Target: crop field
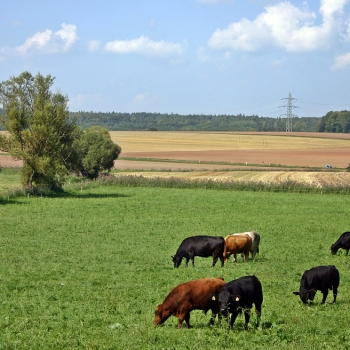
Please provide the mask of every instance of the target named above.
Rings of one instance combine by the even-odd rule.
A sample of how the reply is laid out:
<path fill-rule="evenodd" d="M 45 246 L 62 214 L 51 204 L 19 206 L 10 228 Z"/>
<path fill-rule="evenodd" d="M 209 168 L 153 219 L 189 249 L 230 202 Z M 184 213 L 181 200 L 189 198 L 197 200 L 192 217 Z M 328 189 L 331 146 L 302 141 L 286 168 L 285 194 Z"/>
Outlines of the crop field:
<path fill-rule="evenodd" d="M 331 255 L 330 247 L 343 231 L 349 230 L 349 217 L 350 197 L 345 195 L 306 194 L 192 189 L 176 189 L 136 187 L 96 186 L 49 197 L 22 197 L 0 201 L 0 283 L 0 349 L 233 349 L 348 349 L 350 345 L 350 333 L 348 325 L 350 306 L 350 258 L 341 251 L 336 255 Z M 210 315 L 197 310 L 191 313 L 191 329 L 176 329 L 177 319 L 172 316 L 161 326 L 153 326 L 154 311 L 173 287 L 183 282 L 202 277 L 224 277 L 226 281 L 254 273 L 262 283 L 264 296 L 260 328 L 255 329 L 254 324 L 256 317 L 253 310 L 248 330 L 244 330 L 242 316 L 238 316 L 234 330 L 228 330 L 226 320 L 211 326 L 207 325 Z M 256 229 L 261 235 L 260 253 L 254 261 L 232 263 L 232 258 L 222 269 L 219 264 L 211 269 L 211 258 L 195 258 L 195 266 L 174 268 L 170 258 L 185 237 L 200 234 L 219 236 Z M 298 290 L 302 273 L 314 265 L 336 265 L 341 274 L 337 303 L 333 305 L 331 291 L 325 304 L 321 305 L 321 293 L 317 292 L 314 304 L 306 307 L 292 292 Z"/>
<path fill-rule="evenodd" d="M 213 179 L 219 181 L 236 181 L 274 183 L 293 181 L 321 187 L 325 185 L 350 186 L 350 172 L 344 171 L 350 162 L 350 134 L 308 133 L 267 133 L 211 132 L 159 132 L 145 131 L 141 132 L 125 131 L 110 131 L 113 141 L 120 145 L 122 149 L 121 157 L 115 163 L 115 169 L 120 175 L 130 174 L 148 177 L 175 177 L 187 179 Z M 15 161 L 6 154 L 0 154 L 0 166 L 16 167 L 21 166 L 21 161 Z M 333 169 L 325 169 L 326 164 L 332 165 Z"/>
<path fill-rule="evenodd" d="M 334 185 L 339 186 L 350 185 L 350 173 L 343 172 L 350 162 L 350 134 L 304 133 L 242 133 L 200 132 L 111 132 L 112 139 L 122 147 L 121 158 L 114 164 L 119 174 L 123 175 L 125 170 L 130 174 L 148 177 L 176 177 L 188 179 L 212 179 L 220 181 L 236 181 L 274 183 L 289 181 L 311 184 L 318 187 L 326 185 Z M 324 170 L 327 163 L 333 166 L 332 172 Z"/>

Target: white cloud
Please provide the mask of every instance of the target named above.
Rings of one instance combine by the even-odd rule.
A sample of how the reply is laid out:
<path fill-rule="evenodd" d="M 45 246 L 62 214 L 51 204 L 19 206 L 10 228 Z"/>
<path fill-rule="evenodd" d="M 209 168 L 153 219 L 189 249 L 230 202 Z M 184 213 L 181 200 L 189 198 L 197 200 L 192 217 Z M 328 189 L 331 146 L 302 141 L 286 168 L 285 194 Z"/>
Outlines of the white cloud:
<path fill-rule="evenodd" d="M 128 40 L 118 40 L 106 43 L 105 48 L 106 51 L 119 54 L 128 54 L 132 53 L 141 55 L 145 56 L 154 57 L 165 58 L 171 56 L 178 56 L 184 54 L 187 48 L 186 41 L 181 44 L 171 42 L 159 41 L 154 41 L 145 36 L 140 36 L 139 38 Z"/>
<path fill-rule="evenodd" d="M 101 46 L 101 42 L 97 40 L 91 40 L 90 42 L 89 40 L 88 47 L 89 51 L 95 51 L 99 50 L 100 46 Z"/>
<path fill-rule="evenodd" d="M 342 55 L 340 55 L 335 58 L 335 62 L 331 68 L 334 70 L 343 69 L 349 67 L 350 67 L 350 52 Z"/>
<path fill-rule="evenodd" d="M 31 51 L 36 51 L 46 53 L 50 53 L 65 52 L 69 50 L 74 44 L 78 39 L 76 32 L 76 26 L 71 24 L 66 24 L 64 23 L 61 25 L 62 29 L 55 32 L 54 34 L 52 30 L 47 29 L 43 32 L 39 32 L 35 34 L 24 42 L 24 44 L 15 48 L 15 52 L 21 54 L 25 54 Z"/>
<path fill-rule="evenodd" d="M 149 95 L 148 93 L 141 93 L 143 94 L 139 94 L 135 96 L 133 100 L 136 102 L 144 101 Z"/>
<path fill-rule="evenodd" d="M 244 18 L 237 22 L 231 23 L 226 29 L 218 29 L 213 33 L 208 42 L 208 46 L 214 49 L 227 49 L 241 51 L 256 51 L 267 46 L 275 46 L 289 52 L 305 52 L 328 48 L 331 44 L 331 40 L 339 27 L 344 26 L 344 22 L 341 18 L 345 4 L 350 0 L 322 0 L 320 10 L 323 22 L 319 25 L 313 25 L 318 16 L 308 8 L 305 2 L 302 8 L 298 8 L 287 1 L 280 2 L 275 5 L 266 6 L 263 12 L 252 21 Z"/>
<path fill-rule="evenodd" d="M 82 110 L 86 110 L 90 109 L 91 110 L 95 110 L 94 105 L 95 105 L 101 102 L 101 96 L 98 94 L 79 94 L 69 99 L 68 105 L 70 109 L 75 111 Z"/>
<path fill-rule="evenodd" d="M 154 101 L 159 99 L 159 97 L 155 95 L 151 95 L 150 93 L 146 92 L 145 93 L 141 93 L 137 95 L 133 98 L 133 101 L 137 103 L 145 102 Z"/>

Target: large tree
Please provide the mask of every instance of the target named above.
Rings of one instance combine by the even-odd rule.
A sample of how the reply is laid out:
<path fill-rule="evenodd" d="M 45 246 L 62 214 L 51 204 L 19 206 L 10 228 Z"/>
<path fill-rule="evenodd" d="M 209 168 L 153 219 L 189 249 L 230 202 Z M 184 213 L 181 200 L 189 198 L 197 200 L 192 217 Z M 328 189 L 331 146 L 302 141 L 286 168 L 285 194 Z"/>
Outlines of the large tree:
<path fill-rule="evenodd" d="M 4 114 L 0 115 L 0 122 L 7 132 L 0 137 L 0 149 L 6 151 L 15 158 L 23 161 L 22 178 L 23 185 L 30 188 L 37 187 L 45 187 L 55 190 L 61 189 L 65 177 L 71 167 L 70 161 L 73 142 L 79 130 L 74 120 L 70 118 L 67 106 L 68 98 L 59 92 L 52 92 L 51 88 L 55 79 L 49 75 L 45 77 L 39 73 L 35 77 L 28 72 L 24 72 L 17 77 L 12 77 L 8 80 L 0 83 L 0 104 L 2 104 Z"/>
<path fill-rule="evenodd" d="M 114 162 L 118 157 L 121 152 L 121 148 L 112 141 L 108 130 L 100 127 L 92 127 L 82 132 L 79 138 L 77 138 L 73 145 L 74 151 L 75 164 L 81 175 L 90 179 L 96 179 L 101 171 L 107 171 L 109 172 L 114 165 Z"/>

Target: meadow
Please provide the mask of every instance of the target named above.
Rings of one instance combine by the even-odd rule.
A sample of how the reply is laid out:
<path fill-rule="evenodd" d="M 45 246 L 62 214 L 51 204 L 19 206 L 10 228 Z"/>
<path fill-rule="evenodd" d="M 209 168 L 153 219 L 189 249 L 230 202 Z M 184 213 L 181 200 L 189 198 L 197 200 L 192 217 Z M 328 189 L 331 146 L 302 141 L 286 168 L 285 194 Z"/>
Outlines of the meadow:
<path fill-rule="evenodd" d="M 346 349 L 350 347 L 350 331 L 348 326 L 350 299 L 349 259 L 342 251 L 332 257 L 329 246 L 348 228 L 350 197 L 346 195 L 306 193 L 285 193 L 197 189 L 119 186 L 83 186 L 78 190 L 70 190 L 62 195 L 37 197 L 30 196 L 4 199 L 0 200 L 0 281 L 0 349 L 225 349 L 229 348 L 252 349 Z M 225 320 L 212 326 L 207 325 L 210 315 L 197 310 L 191 313 L 192 329 L 176 329 L 177 319 L 171 316 L 162 326 L 153 326 L 154 310 L 173 287 L 183 282 L 202 277 L 224 277 L 226 281 L 250 274 L 256 275 L 262 283 L 264 295 L 261 324 L 257 330 L 253 326 L 256 317 L 253 311 L 249 330 L 243 330 L 243 316 L 237 319 L 235 329 L 229 331 Z M 260 252 L 255 261 L 233 263 L 231 259 L 222 269 L 219 265 L 211 269 L 211 258 L 196 258 L 194 268 L 182 265 L 174 270 L 171 259 L 182 239 L 191 235 L 204 234 L 216 236 L 256 229 L 261 235 Z M 304 306 L 292 292 L 298 290 L 302 273 L 313 266 L 333 264 L 340 270 L 340 284 L 337 302 L 333 306 L 331 293 L 324 305 L 320 305 L 321 293 L 317 292 L 314 306 Z"/>

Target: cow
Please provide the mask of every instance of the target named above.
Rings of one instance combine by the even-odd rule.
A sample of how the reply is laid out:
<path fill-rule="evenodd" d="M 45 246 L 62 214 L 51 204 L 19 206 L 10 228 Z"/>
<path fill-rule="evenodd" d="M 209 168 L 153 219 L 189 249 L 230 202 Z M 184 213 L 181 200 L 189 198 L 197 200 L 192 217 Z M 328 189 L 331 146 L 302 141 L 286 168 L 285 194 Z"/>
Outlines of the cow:
<path fill-rule="evenodd" d="M 212 294 L 220 293 L 221 289 L 225 284 L 224 278 L 203 278 L 183 283 L 173 288 L 163 301 L 163 303 L 158 305 L 155 311 L 155 317 L 153 322 L 156 326 L 162 324 L 172 315 L 178 318 L 178 328 L 181 328 L 184 320 L 187 327 L 190 328 L 190 312 L 193 310 L 203 310 L 206 314 L 209 309 L 213 312 L 209 323 L 210 325 L 214 324 L 214 320 L 219 311 L 217 303 L 211 299 Z"/>
<path fill-rule="evenodd" d="M 331 254 L 334 255 L 335 255 L 340 248 L 346 250 L 346 256 L 347 256 L 350 249 L 350 232 L 343 232 L 335 243 L 331 245 Z"/>
<path fill-rule="evenodd" d="M 335 303 L 337 295 L 339 283 L 340 279 L 339 272 L 335 266 L 318 266 L 305 271 L 301 279 L 299 292 L 292 292 L 296 295 L 299 295 L 301 300 L 306 305 L 308 301 L 313 302 L 317 290 L 322 292 L 323 296 L 321 304 L 324 304 L 326 300 L 328 294 L 328 290 L 333 290 L 333 303 Z"/>
<path fill-rule="evenodd" d="M 244 328 L 247 329 L 250 318 L 250 311 L 254 303 L 257 315 L 257 320 L 256 327 L 259 327 L 261 312 L 261 308 L 263 301 L 263 295 L 261 283 L 256 276 L 245 276 L 229 282 L 223 286 L 220 293 L 212 295 L 212 299 L 218 301 L 220 314 L 226 317 L 231 313 L 231 317 L 229 327 L 232 328 L 237 317 L 240 313 L 244 312 L 245 322 Z"/>
<path fill-rule="evenodd" d="M 260 235 L 258 232 L 254 231 L 249 231 L 251 232 L 236 233 L 232 235 L 240 235 L 245 234 L 250 236 L 252 240 L 252 246 L 250 251 L 252 258 L 252 260 L 254 260 L 257 253 L 259 253 Z"/>
<path fill-rule="evenodd" d="M 252 240 L 250 236 L 245 234 L 240 234 L 242 235 L 230 235 L 225 238 L 225 246 L 223 255 L 225 263 L 233 253 L 234 257 L 234 261 L 237 262 L 237 254 L 243 253 L 245 257 L 245 261 L 248 261 L 249 255 L 252 245 Z"/>
<path fill-rule="evenodd" d="M 195 236 L 189 237 L 183 240 L 178 249 L 175 255 L 171 256 L 172 260 L 174 264 L 174 268 L 178 268 L 181 263 L 183 258 L 187 259 L 186 260 L 186 268 L 188 265 L 190 259 L 194 268 L 194 256 L 207 257 L 212 256 L 213 260 L 212 267 L 214 267 L 218 259 L 220 259 L 222 268 L 224 265 L 224 261 L 223 254 L 225 245 L 225 241 L 223 237 L 219 236 L 215 237 L 211 236 L 198 235 L 200 236 Z"/>

